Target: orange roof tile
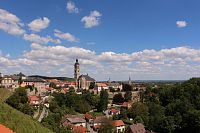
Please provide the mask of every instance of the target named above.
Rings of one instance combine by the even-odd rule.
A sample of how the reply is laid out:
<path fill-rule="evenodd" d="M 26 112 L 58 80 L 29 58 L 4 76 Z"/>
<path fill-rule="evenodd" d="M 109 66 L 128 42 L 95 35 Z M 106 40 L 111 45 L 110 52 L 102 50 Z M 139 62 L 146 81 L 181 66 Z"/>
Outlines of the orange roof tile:
<path fill-rule="evenodd" d="M 16 133 L 14 132 L 10 129 L 1 124 L 0 125 L 0 133 Z"/>
<path fill-rule="evenodd" d="M 113 120 L 113 125 L 117 127 L 120 126 L 124 126 L 125 125 L 123 121 L 121 120 L 115 120 L 114 122 Z"/>
<path fill-rule="evenodd" d="M 108 87 L 108 85 L 104 83 L 97 83 L 97 86 L 100 87 Z"/>
<path fill-rule="evenodd" d="M 39 99 L 37 96 L 33 95 L 34 96 L 29 96 L 29 101 L 38 101 Z"/>
<path fill-rule="evenodd" d="M 74 133 L 87 133 L 87 129 L 85 127 L 81 126 L 74 126 L 72 130 Z"/>
<path fill-rule="evenodd" d="M 87 113 L 85 115 L 85 119 L 90 120 L 88 119 L 93 119 L 93 116 Z"/>

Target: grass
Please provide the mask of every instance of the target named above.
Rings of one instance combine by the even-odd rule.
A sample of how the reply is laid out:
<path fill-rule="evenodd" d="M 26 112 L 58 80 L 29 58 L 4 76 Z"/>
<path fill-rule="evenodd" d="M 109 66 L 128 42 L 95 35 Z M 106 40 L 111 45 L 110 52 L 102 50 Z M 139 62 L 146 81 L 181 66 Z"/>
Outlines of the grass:
<path fill-rule="evenodd" d="M 32 119 L 31 117 L 20 112 L 6 104 L 7 103 L 0 102 L 0 123 L 11 129 L 17 133 L 51 133 L 53 132 L 44 127 L 38 122 Z"/>
<path fill-rule="evenodd" d="M 12 95 L 12 92 L 10 90 L 2 88 L 0 88 L 0 102 L 1 102 L 5 101 L 8 97 Z"/>
<path fill-rule="evenodd" d="M 10 90 L 1 89 L 0 87 L 0 120 L 0 124 L 2 124 L 11 129 L 15 132 L 18 133 L 53 133 L 52 131 L 44 127 L 38 122 L 36 121 L 31 117 L 11 107 L 3 101 L 5 101 L 12 93 L 8 91 Z"/>
<path fill-rule="evenodd" d="M 102 116 L 105 115 L 101 112 L 89 112 L 89 114 L 90 114 L 94 117 Z"/>

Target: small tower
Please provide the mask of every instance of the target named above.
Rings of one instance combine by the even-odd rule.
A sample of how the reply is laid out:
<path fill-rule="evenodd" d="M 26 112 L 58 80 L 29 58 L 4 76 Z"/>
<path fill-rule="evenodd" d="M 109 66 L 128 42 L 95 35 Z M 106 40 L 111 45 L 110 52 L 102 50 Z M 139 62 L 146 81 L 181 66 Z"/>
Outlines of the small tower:
<path fill-rule="evenodd" d="M 77 80 L 80 75 L 80 66 L 77 58 L 76 61 L 74 65 L 74 79 L 76 79 Z"/>

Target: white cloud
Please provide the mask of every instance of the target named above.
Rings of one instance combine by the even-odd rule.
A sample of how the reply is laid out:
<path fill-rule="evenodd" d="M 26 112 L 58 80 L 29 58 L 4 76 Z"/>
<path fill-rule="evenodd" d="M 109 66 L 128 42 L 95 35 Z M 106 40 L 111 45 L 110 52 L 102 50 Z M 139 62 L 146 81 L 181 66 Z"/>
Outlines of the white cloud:
<path fill-rule="evenodd" d="M 133 76 L 132 79 L 186 79 L 195 76 L 200 76 L 200 49 L 196 49 L 188 47 L 179 47 L 166 49 L 156 50 L 146 50 L 130 53 L 116 53 L 111 51 L 107 52 L 103 52 L 98 54 L 94 51 L 82 48 L 76 47 L 55 46 L 51 46 L 41 45 L 36 43 L 32 43 L 30 51 L 24 52 L 22 56 L 16 59 L 11 59 L 7 57 L 2 55 L 0 57 L 0 67 L 2 70 L 10 68 L 9 71 L 12 72 L 15 70 L 22 70 L 30 74 L 39 74 L 53 76 L 57 75 L 60 76 L 64 76 L 73 77 L 73 65 L 76 58 L 78 58 L 81 65 L 81 73 L 83 74 L 88 73 L 95 78 L 99 80 L 106 80 L 110 77 L 114 80 L 124 80 L 128 79 L 129 74 Z"/>
<path fill-rule="evenodd" d="M 8 33 L 12 35 L 21 35 L 25 33 L 25 32 L 22 28 L 23 24 L 21 23 L 19 18 L 15 15 L 5 10 L 1 9 L 0 10 L 0 29 L 1 29 Z"/>
<path fill-rule="evenodd" d="M 34 20 L 28 24 L 28 25 L 30 29 L 30 30 L 38 32 L 42 30 L 43 29 L 47 28 L 49 26 L 50 20 L 46 17 L 42 17 L 44 18 L 39 18 Z"/>
<path fill-rule="evenodd" d="M 34 34 L 24 34 L 24 37 L 23 38 L 28 41 L 41 44 L 46 44 L 50 42 L 57 44 L 60 44 L 62 42 L 58 39 L 53 39 L 49 36 L 45 37 L 42 37 L 38 35 Z"/>
<path fill-rule="evenodd" d="M 79 10 L 76 6 L 74 2 L 70 1 L 68 1 L 67 4 L 66 8 L 69 13 L 79 13 Z"/>
<path fill-rule="evenodd" d="M 98 26 L 100 23 L 100 18 L 102 15 L 99 11 L 93 10 L 95 11 L 91 11 L 89 16 L 86 16 L 81 19 L 81 21 L 82 23 L 83 21 L 85 28 L 91 28 L 95 26 Z"/>
<path fill-rule="evenodd" d="M 54 31 L 54 35 L 59 38 L 62 39 L 72 42 L 77 42 L 80 40 L 71 34 L 69 33 L 64 33 L 56 29 Z"/>
<path fill-rule="evenodd" d="M 181 28 L 186 27 L 188 23 L 185 21 L 177 21 L 176 23 L 177 27 Z"/>

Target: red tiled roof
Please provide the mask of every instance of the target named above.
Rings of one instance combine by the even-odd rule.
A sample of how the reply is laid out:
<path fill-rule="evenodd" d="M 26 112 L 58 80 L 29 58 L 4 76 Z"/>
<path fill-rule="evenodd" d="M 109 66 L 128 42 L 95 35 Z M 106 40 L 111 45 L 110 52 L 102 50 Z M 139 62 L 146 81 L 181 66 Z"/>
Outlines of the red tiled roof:
<path fill-rule="evenodd" d="M 115 120 L 114 122 L 113 120 L 113 125 L 116 127 L 120 126 L 124 126 L 125 125 L 123 121 L 121 120 Z"/>
<path fill-rule="evenodd" d="M 87 113 L 85 115 L 85 119 L 89 120 L 94 118 L 93 117 L 93 116 Z"/>
<path fill-rule="evenodd" d="M 87 133 L 87 129 L 85 127 L 81 126 L 74 126 L 72 130 L 74 133 Z"/>
<path fill-rule="evenodd" d="M 108 87 L 108 85 L 104 83 L 97 83 L 97 86 L 100 87 Z"/>
<path fill-rule="evenodd" d="M 29 102 L 32 101 L 38 101 L 39 99 L 37 96 L 33 95 L 34 96 L 29 96 Z"/>
<path fill-rule="evenodd" d="M 0 133 L 16 133 L 14 132 L 10 129 L 1 124 L 0 125 Z"/>
<path fill-rule="evenodd" d="M 115 114 L 119 112 L 120 111 L 114 108 L 113 109 L 112 107 L 111 112 Z"/>

